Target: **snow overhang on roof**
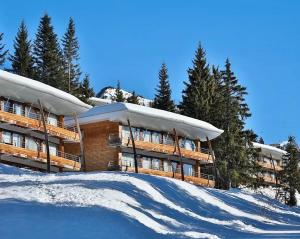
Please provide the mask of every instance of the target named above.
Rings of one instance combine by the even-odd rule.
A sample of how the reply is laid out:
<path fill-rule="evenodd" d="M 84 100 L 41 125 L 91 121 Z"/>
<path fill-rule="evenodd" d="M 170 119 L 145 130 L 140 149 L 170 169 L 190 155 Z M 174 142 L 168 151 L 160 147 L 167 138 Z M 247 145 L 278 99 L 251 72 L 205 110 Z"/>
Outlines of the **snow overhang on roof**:
<path fill-rule="evenodd" d="M 71 115 L 74 113 L 79 114 L 88 110 L 93 107 L 81 101 L 77 98 L 70 94 L 40 82 L 24 77 L 1 70 L 0 71 L 0 95 L 9 99 L 31 104 L 38 107 L 38 98 L 42 103 L 44 108 L 48 111 L 57 115 Z"/>
<path fill-rule="evenodd" d="M 173 128 L 175 128 L 178 135 L 194 139 L 199 139 L 202 141 L 207 141 L 206 137 L 213 139 L 223 133 L 223 130 L 219 129 L 212 125 L 206 122 L 178 114 L 139 105 L 127 103 L 114 103 L 96 107 L 78 116 L 78 118 L 81 125 L 103 121 L 109 120 L 107 121 L 119 122 L 127 126 L 127 119 L 129 119 L 132 126 L 152 130 L 168 132 L 173 132 Z"/>
<path fill-rule="evenodd" d="M 256 148 L 260 148 L 262 153 L 267 156 L 271 155 L 276 158 L 280 158 L 284 155 L 288 153 L 286 151 L 270 145 L 262 144 L 254 142 L 253 143 L 253 147 Z"/>

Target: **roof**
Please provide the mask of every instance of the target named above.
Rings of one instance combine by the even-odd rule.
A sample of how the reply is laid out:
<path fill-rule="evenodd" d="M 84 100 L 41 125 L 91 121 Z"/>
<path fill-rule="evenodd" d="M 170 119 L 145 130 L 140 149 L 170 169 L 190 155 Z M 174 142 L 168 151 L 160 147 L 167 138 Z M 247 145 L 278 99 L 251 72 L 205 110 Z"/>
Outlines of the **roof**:
<path fill-rule="evenodd" d="M 127 119 L 129 119 L 132 126 L 153 130 L 167 132 L 173 132 L 174 127 L 176 130 L 178 135 L 187 137 L 191 139 L 199 139 L 202 141 L 207 141 L 206 136 L 210 139 L 215 138 L 224 132 L 220 129 L 206 122 L 185 116 L 178 114 L 135 104 L 125 103 L 113 103 L 95 107 L 88 111 L 78 116 L 79 123 L 82 125 L 92 123 L 109 120 L 108 121 L 118 122 L 127 125 Z"/>
<path fill-rule="evenodd" d="M 267 156 L 271 155 L 276 158 L 280 158 L 284 155 L 288 153 L 286 151 L 270 145 L 262 144 L 254 142 L 253 143 L 253 147 L 257 148 L 261 148 L 262 153 Z"/>
<path fill-rule="evenodd" d="M 71 115 L 74 113 L 82 113 L 90 109 L 92 106 L 84 103 L 74 96 L 70 94 L 40 82 L 24 77 L 1 70 L 0 71 L 0 95 L 9 99 L 18 101 L 26 103 L 30 103 L 37 107 L 38 103 L 37 102 L 39 98 L 42 103 L 44 108 L 48 111 L 57 115 Z"/>

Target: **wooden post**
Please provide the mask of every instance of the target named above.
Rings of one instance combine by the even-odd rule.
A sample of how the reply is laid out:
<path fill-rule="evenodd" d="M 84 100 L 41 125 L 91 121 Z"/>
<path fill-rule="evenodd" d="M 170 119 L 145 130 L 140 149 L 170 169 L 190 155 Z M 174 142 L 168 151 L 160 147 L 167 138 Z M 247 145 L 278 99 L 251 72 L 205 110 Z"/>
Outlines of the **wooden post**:
<path fill-rule="evenodd" d="M 278 187 L 278 180 L 276 171 L 274 161 L 272 157 L 272 154 L 270 154 L 270 160 L 272 164 L 273 168 L 274 175 L 275 177 L 275 185 L 277 189 Z"/>
<path fill-rule="evenodd" d="M 173 129 L 174 133 L 175 142 L 177 146 L 180 159 L 181 173 L 181 180 L 184 181 L 184 171 L 182 157 L 181 150 L 179 144 L 179 142 L 176 130 L 175 128 Z"/>
<path fill-rule="evenodd" d="M 41 116 L 44 130 L 45 138 L 46 149 L 47 157 L 47 172 L 50 173 L 50 168 L 51 164 L 50 159 L 50 155 L 49 142 L 47 129 L 45 116 L 44 115 L 43 107 L 40 100 L 38 98 L 38 102 L 40 109 Z"/>
<path fill-rule="evenodd" d="M 86 165 L 84 151 L 83 137 L 81 131 L 77 116 L 77 115 L 75 112 L 73 115 L 77 129 L 79 137 L 80 143 L 80 148 L 81 164 L 81 170 L 85 172 L 86 170 Z"/>
<path fill-rule="evenodd" d="M 134 158 L 135 169 L 135 173 L 138 173 L 138 167 L 137 156 L 136 152 L 135 143 L 133 135 L 131 126 L 130 121 L 128 118 L 127 120 L 130 133 L 130 135 L 132 143 Z"/>
<path fill-rule="evenodd" d="M 198 140 L 195 140 L 196 147 L 196 151 L 199 152 L 201 152 L 201 144 L 200 139 L 196 139 Z"/>
<path fill-rule="evenodd" d="M 211 142 L 208 137 L 206 137 L 209 149 L 209 151 L 211 155 L 213 162 L 214 172 L 215 182 L 216 180 L 216 174 L 217 176 L 216 170 L 215 157 L 212 147 Z"/>

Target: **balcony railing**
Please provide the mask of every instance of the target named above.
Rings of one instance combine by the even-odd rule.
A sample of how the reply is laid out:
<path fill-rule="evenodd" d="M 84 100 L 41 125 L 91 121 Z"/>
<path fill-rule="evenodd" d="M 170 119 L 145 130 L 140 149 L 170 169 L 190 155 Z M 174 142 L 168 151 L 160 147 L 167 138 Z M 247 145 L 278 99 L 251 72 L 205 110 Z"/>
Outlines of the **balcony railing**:
<path fill-rule="evenodd" d="M 0 153 L 4 153 L 10 155 L 18 156 L 22 158 L 26 158 L 34 160 L 43 161 L 47 160 L 47 155 L 45 151 L 44 153 L 43 147 L 39 146 L 36 146 L 35 149 L 28 147 L 30 146 L 25 143 L 17 144 L 6 143 L 2 141 L 0 141 Z M 78 170 L 80 170 L 81 160 L 80 156 L 70 154 L 56 150 L 52 150 L 52 152 L 50 148 L 50 156 L 51 164 L 60 166 L 61 167 L 70 168 Z"/>
<path fill-rule="evenodd" d="M 26 110 L 15 107 L 4 106 L 4 107 L 3 111 L 0 111 L 1 117 L 3 121 L 11 122 L 12 120 L 18 122 L 15 124 L 18 124 L 22 126 L 24 125 L 28 125 L 28 127 L 36 129 L 40 131 L 42 131 L 43 127 L 40 113 L 29 112 L 25 112 L 25 111 Z M 55 136 L 60 136 L 66 139 L 71 140 L 79 141 L 79 137 L 77 127 L 70 127 L 63 125 L 64 124 L 58 121 L 52 122 L 51 123 L 51 118 L 46 115 L 46 119 L 47 127 L 49 133 Z M 15 115 L 12 117 L 8 116 L 10 115 L 5 115 L 5 113 L 11 114 Z"/>
<path fill-rule="evenodd" d="M 169 170 L 165 170 L 164 171 L 162 167 L 156 168 L 158 167 L 143 168 L 141 164 L 139 162 L 138 167 L 138 169 L 139 173 L 143 173 L 148 174 L 162 176 L 172 178 L 181 179 L 181 172 L 179 168 L 174 171 L 174 172 Z M 209 175 L 201 173 L 200 175 L 193 173 L 194 174 L 184 176 L 186 181 L 192 182 L 198 185 L 205 186 L 214 187 L 215 183 L 213 175 Z M 124 171 L 134 172 L 134 166 L 130 164 L 121 164 L 121 169 Z"/>

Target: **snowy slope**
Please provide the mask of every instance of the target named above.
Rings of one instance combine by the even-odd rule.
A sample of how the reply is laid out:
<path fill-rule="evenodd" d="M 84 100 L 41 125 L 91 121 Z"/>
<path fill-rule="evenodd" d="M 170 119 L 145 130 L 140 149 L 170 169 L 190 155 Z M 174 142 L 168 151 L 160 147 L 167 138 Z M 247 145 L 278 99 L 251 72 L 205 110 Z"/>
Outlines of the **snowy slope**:
<path fill-rule="evenodd" d="M 97 98 L 104 99 L 109 101 L 113 101 L 115 99 L 116 95 L 116 89 L 113 87 L 105 87 L 97 94 Z M 152 100 L 144 98 L 145 97 L 139 96 L 138 95 L 139 104 L 142 105 L 146 106 L 150 106 Z M 122 92 L 125 99 L 129 98 L 129 97 L 133 94 L 125 90 L 121 89 Z"/>
<path fill-rule="evenodd" d="M 266 197 L 238 190 L 224 191 L 198 187 L 182 181 L 147 175 L 129 173 L 113 172 L 54 174 L 49 175 L 18 169 L 0 164 L 0 239 L 23 238 L 53 238 L 57 239 L 64 238 L 126 238 L 252 238 L 300 238 L 300 208 L 289 208 Z"/>

